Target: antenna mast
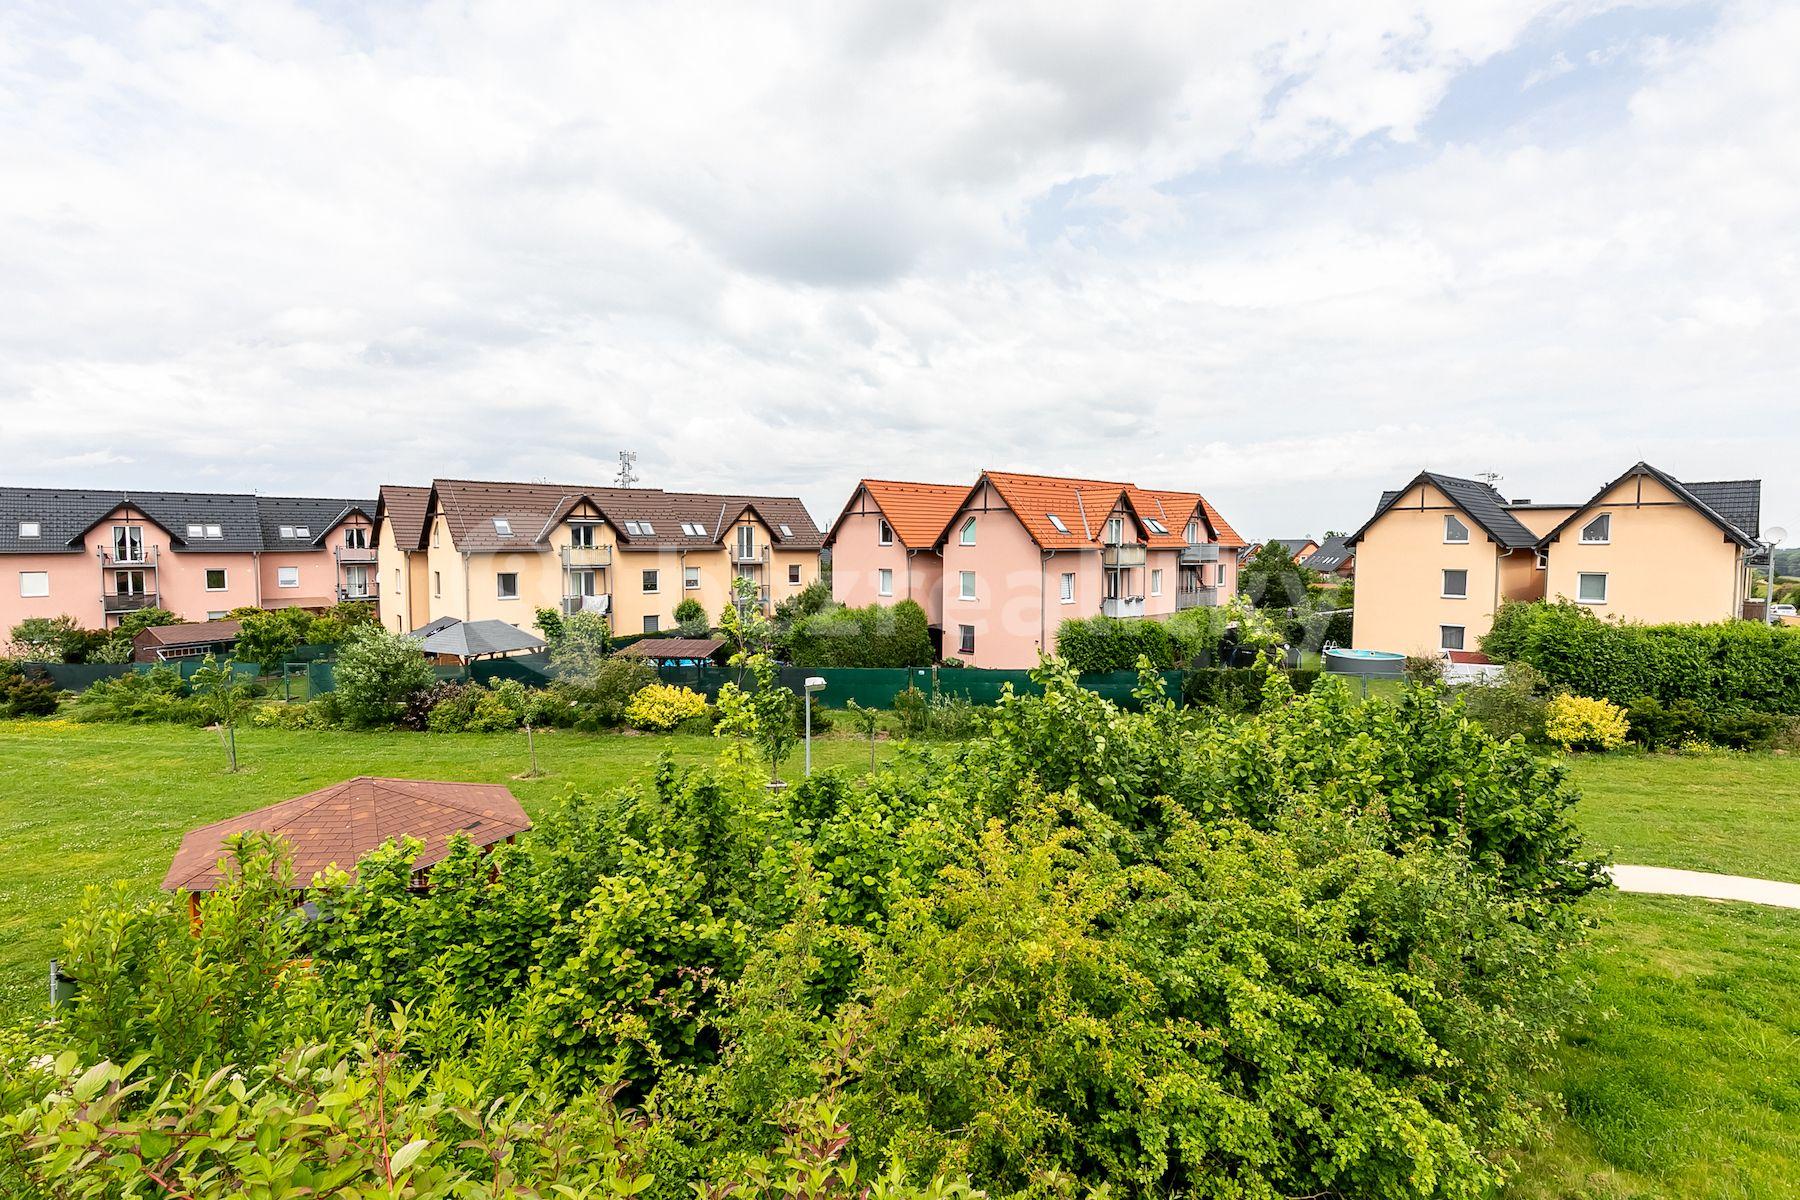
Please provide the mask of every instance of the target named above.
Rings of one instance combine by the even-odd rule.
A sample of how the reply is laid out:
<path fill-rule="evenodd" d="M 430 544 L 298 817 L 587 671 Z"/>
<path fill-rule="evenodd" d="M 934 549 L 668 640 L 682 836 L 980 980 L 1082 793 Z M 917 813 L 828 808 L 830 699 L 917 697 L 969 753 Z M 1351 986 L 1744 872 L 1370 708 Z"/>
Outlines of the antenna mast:
<path fill-rule="evenodd" d="M 617 486 L 623 488 L 631 488 L 637 483 L 639 478 L 634 471 L 637 455 L 635 451 L 620 450 L 619 455 L 619 467 L 616 482 Z"/>

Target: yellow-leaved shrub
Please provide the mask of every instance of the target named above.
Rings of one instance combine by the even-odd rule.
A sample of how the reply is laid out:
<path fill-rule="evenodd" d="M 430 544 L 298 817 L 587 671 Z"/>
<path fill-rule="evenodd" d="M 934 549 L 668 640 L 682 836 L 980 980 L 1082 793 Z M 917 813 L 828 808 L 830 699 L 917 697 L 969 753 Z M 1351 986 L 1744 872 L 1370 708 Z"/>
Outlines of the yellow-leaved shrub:
<path fill-rule="evenodd" d="M 687 720 L 706 715 L 707 705 L 704 696 L 687 688 L 659 683 L 644 687 L 635 694 L 625 708 L 625 719 L 631 727 L 644 730 L 661 731 L 672 730 Z"/>
<path fill-rule="evenodd" d="M 1565 749 L 1587 749 L 1610 750 L 1623 746 L 1629 732 L 1629 722 L 1623 709 L 1605 700 L 1568 694 L 1553 697 L 1546 709 L 1546 734 L 1549 740 Z"/>

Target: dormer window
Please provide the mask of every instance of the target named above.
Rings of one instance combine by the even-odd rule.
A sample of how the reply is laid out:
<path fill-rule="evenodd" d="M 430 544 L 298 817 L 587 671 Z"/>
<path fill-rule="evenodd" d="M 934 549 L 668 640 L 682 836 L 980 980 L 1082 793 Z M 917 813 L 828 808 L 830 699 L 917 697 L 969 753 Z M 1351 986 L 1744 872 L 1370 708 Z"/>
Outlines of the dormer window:
<path fill-rule="evenodd" d="M 1106 521 L 1104 538 L 1108 545 L 1121 545 L 1123 541 L 1123 517 L 1113 516 Z"/>
<path fill-rule="evenodd" d="M 20 521 L 18 528 L 18 538 L 39 538 L 41 534 L 41 523 L 36 521 Z"/>
<path fill-rule="evenodd" d="M 895 540 L 894 532 L 885 518 L 878 517 L 878 544 L 884 546 L 890 546 L 894 544 Z"/>
<path fill-rule="evenodd" d="M 595 527 L 591 524 L 572 524 L 570 528 L 570 544 L 572 548 L 591 549 L 595 547 Z"/>
<path fill-rule="evenodd" d="M 1610 514 L 1602 514 L 1595 517 L 1582 528 L 1580 536 L 1580 541 L 1585 544 L 1610 544 Z"/>
<path fill-rule="evenodd" d="M 1197 544 L 1201 542 L 1201 526 L 1197 520 L 1189 520 L 1185 530 L 1185 540 L 1191 544 Z"/>
<path fill-rule="evenodd" d="M 345 531 L 345 539 L 344 543 L 346 547 L 356 549 L 367 549 L 368 545 L 367 528 L 362 526 L 346 526 Z"/>
<path fill-rule="evenodd" d="M 496 535 L 502 537 L 511 537 L 513 532 L 508 519 L 500 518 L 493 518 L 492 522 Z"/>
<path fill-rule="evenodd" d="M 1470 539 L 1469 527 L 1452 514 L 1444 514 L 1443 539 L 1444 543 L 1467 544 Z"/>
<path fill-rule="evenodd" d="M 1054 513 L 1047 513 L 1046 516 L 1051 525 L 1060 533 L 1066 535 L 1069 533 L 1069 529 L 1060 516 Z"/>
<path fill-rule="evenodd" d="M 959 536 L 959 544 L 966 546 L 972 546 L 976 544 L 976 520 L 975 516 L 970 516 L 962 525 Z"/>

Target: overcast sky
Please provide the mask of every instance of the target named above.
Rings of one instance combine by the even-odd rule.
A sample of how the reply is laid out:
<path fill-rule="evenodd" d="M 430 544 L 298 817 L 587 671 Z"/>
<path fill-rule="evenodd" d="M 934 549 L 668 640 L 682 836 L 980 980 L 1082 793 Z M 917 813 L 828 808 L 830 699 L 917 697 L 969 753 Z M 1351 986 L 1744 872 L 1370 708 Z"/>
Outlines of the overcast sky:
<path fill-rule="evenodd" d="M 982 467 L 1078 474 L 1205 491 L 1244 533 L 1266 538 L 1352 527 L 1418 469 L 1500 473 L 1509 496 L 1582 498 L 1642 457 L 1686 479 L 1764 477 L 1766 522 L 1800 532 L 1800 4 L 1537 3 L 1490 0 L 1139 4 L 733 3 L 169 4 L 0 3 L 0 482 L 348 494 L 439 476 L 608 482 L 625 447 L 653 486 L 798 493 L 828 522 L 860 475 L 966 482 Z"/>

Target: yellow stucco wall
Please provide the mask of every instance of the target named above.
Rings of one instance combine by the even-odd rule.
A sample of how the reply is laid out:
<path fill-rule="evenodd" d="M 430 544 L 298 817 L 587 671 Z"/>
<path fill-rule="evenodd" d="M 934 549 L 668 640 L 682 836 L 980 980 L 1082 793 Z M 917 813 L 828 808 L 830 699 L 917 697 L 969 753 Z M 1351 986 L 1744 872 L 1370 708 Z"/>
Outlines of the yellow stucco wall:
<path fill-rule="evenodd" d="M 1356 601 L 1353 622 L 1354 647 L 1411 654 L 1436 654 L 1440 647 L 1440 625 L 1460 625 L 1465 629 L 1464 647 L 1476 651 L 1480 638 L 1489 630 L 1500 590 L 1500 549 L 1434 486 L 1422 484 L 1410 488 L 1365 534 L 1356 547 Z M 1449 599 L 1442 597 L 1444 569 L 1462 569 L 1468 572 L 1467 599 Z M 1444 543 L 1443 515 L 1454 513 L 1470 530 L 1467 544 Z M 1512 556 L 1529 563 L 1533 556 L 1527 551 Z"/>
<path fill-rule="evenodd" d="M 1589 572 L 1607 575 L 1606 603 L 1587 604 L 1598 616 L 1652 623 L 1677 622 L 1715 622 L 1740 616 L 1745 576 L 1739 549 L 1719 528 L 1650 476 L 1635 476 L 1616 485 L 1598 502 L 1580 511 L 1549 548 L 1548 597 L 1579 599 L 1579 574 Z M 1611 515 L 1610 541 L 1604 544 L 1582 543 L 1581 529 L 1602 512 Z"/>

